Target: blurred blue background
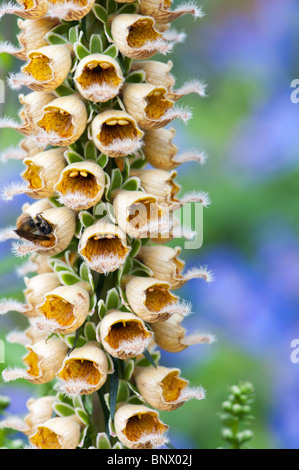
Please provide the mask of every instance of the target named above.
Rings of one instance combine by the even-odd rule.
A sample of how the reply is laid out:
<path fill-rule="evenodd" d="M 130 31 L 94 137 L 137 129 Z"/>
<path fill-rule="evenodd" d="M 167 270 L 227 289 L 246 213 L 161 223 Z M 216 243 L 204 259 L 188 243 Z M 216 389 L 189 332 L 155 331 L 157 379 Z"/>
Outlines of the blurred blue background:
<path fill-rule="evenodd" d="M 256 400 L 253 411 L 256 418 L 252 426 L 255 436 L 251 445 L 256 448 L 299 449 L 299 365 L 291 363 L 291 341 L 299 336 L 299 237 L 298 198 L 299 194 L 298 125 L 299 106 L 291 102 L 291 81 L 299 77 L 299 3 L 295 0 L 209 0 L 202 3 L 207 17 L 194 23 L 190 16 L 179 19 L 174 26 L 188 34 L 185 43 L 177 46 L 172 58 L 178 86 L 188 79 L 198 77 L 208 83 L 208 98 L 203 100 L 192 94 L 181 101 L 193 108 L 194 117 L 187 127 L 176 122 L 177 135 L 176 142 L 182 150 L 196 147 L 207 151 L 209 158 L 204 168 L 190 162 L 178 168 L 178 180 L 183 189 L 182 193 L 197 189 L 208 191 L 213 204 L 204 211 L 204 244 L 200 250 L 184 250 L 187 267 L 204 263 L 215 273 L 215 280 L 211 285 L 192 280 L 178 292 L 182 297 L 192 301 L 194 314 L 185 320 L 186 329 L 208 331 L 216 335 L 218 341 L 210 346 L 194 346 L 179 354 L 162 353 L 162 364 L 183 368 L 183 374 L 194 385 L 201 385 L 208 391 L 205 402 L 188 403 L 175 412 L 163 414 L 163 418 L 171 427 L 170 438 L 177 448 L 218 448 L 221 444 L 219 413 L 222 401 L 227 397 L 229 386 L 241 380 L 251 380 L 256 388 Z M 0 271 L 1 278 L 0 295 L 7 296 L 23 289 L 23 282 L 15 276 L 9 242 L 0 245 L 1 258 Z M 2 393 L 15 395 L 10 411 L 22 412 L 25 402 L 32 392 L 29 386 L 22 382 L 14 385 L 5 386 Z M 26 198 L 18 197 L 11 203 L 0 203 L 2 227 L 12 225 Z M 17 178 L 23 164 L 10 162 L 1 166 L 0 187 Z M 17 313 L 1 318 L 1 338 L 17 324 L 22 328 L 27 324 Z M 19 364 L 24 351 L 21 346 L 7 345 L 7 364 Z M 4 113 L 16 117 L 17 97 L 8 91 Z M 18 69 L 21 65 L 4 54 L 1 59 L 2 77 L 12 68 Z M 0 145 L 1 149 L 19 139 L 13 131 L 2 130 Z M 12 41 L 11 27 L 15 19 L 1 22 L 1 34 Z"/>

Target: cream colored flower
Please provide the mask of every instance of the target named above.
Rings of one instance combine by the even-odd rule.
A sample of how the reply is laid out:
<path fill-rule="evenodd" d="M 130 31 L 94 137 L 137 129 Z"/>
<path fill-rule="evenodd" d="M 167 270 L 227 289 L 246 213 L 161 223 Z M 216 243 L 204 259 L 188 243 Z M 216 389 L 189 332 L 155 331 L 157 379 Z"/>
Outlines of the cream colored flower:
<path fill-rule="evenodd" d="M 72 62 L 69 48 L 63 45 L 50 45 L 37 49 L 31 50 L 27 55 L 28 59 L 28 63 L 23 66 L 20 74 L 11 75 L 9 81 L 11 88 L 18 89 L 23 86 L 27 86 L 36 91 L 51 91 L 60 86 L 66 78 L 70 71 Z"/>
<path fill-rule="evenodd" d="M 118 62 L 110 56 L 103 54 L 92 54 L 81 60 L 78 65 L 75 72 L 74 78 L 78 90 L 83 97 L 93 102 L 105 102 L 113 98 L 118 94 L 123 82 L 123 74 Z"/>
<path fill-rule="evenodd" d="M 1 428 L 9 428 L 23 433 L 27 436 L 29 436 L 36 432 L 37 426 L 43 423 L 51 418 L 53 414 L 53 405 L 56 399 L 56 396 L 46 396 L 35 399 L 31 398 L 27 401 L 26 405 L 29 412 L 24 419 L 12 416 L 8 416 L 6 419 L 2 420 L 0 424 Z"/>
<path fill-rule="evenodd" d="M 188 401 L 193 398 L 200 400 L 205 398 L 204 390 L 201 387 L 197 388 L 192 388 L 188 387 L 189 383 L 188 381 L 180 377 L 180 369 L 157 366 L 156 368 L 151 366 L 145 368 L 137 367 L 134 372 L 134 378 L 139 392 L 147 403 L 154 408 L 161 411 L 172 411 L 178 408 Z"/>
<path fill-rule="evenodd" d="M 13 249 L 15 254 L 19 256 L 23 256 L 27 254 L 35 252 L 39 254 L 45 254 L 52 256 L 61 252 L 68 247 L 75 233 L 76 223 L 76 218 L 74 213 L 69 209 L 65 207 L 56 208 L 56 207 L 38 213 L 33 217 L 29 214 L 23 214 L 17 221 L 17 225 L 16 234 L 22 239 L 27 241 L 27 243 L 19 244 L 14 245 Z"/>
<path fill-rule="evenodd" d="M 56 375 L 61 382 L 60 385 L 60 389 L 65 393 L 70 396 L 84 395 L 93 393 L 101 388 L 107 379 L 108 369 L 108 361 L 106 356 L 97 342 L 90 341 L 83 346 L 75 349 L 65 358 L 61 368 Z"/>
<path fill-rule="evenodd" d="M 124 360 L 140 355 L 148 345 L 153 334 L 149 331 L 144 322 L 134 314 L 127 312 L 123 312 L 114 310 L 109 312 L 101 321 L 99 325 L 99 329 L 101 341 L 105 349 L 111 356 Z"/>
<path fill-rule="evenodd" d="M 139 125 L 144 129 L 155 129 L 163 127 L 170 123 L 176 118 L 180 118 L 187 122 L 190 119 L 191 115 L 190 111 L 174 107 L 174 102 L 167 98 L 167 90 L 163 85 L 157 86 L 146 83 L 140 83 L 136 84 L 126 84 L 123 88 L 123 99 L 127 110 L 136 120 Z"/>
<path fill-rule="evenodd" d="M 87 123 L 87 113 L 86 108 L 82 101 L 75 95 L 71 95 L 56 99 L 43 108 L 43 117 L 36 123 L 39 129 L 39 130 L 34 137 L 38 145 L 66 146 L 70 145 L 78 140 L 85 130 Z"/>
<path fill-rule="evenodd" d="M 47 273 L 34 276 L 31 278 L 24 277 L 24 281 L 26 285 L 26 289 L 24 291 L 24 296 L 27 303 L 23 303 L 10 299 L 2 299 L 0 303 L 0 314 L 4 314 L 10 311 L 16 311 L 21 313 L 27 317 L 32 318 L 37 315 L 36 307 L 43 299 L 45 295 L 48 291 L 53 289 L 59 286 L 60 282 L 58 276 L 54 273 Z"/>
<path fill-rule="evenodd" d="M 82 424 L 75 414 L 68 417 L 58 417 L 52 418 L 45 422 L 37 426 L 37 432 L 29 437 L 29 442 L 38 449 L 76 449 L 80 441 L 80 429 Z"/>
<path fill-rule="evenodd" d="M 55 18 L 55 17 L 60 18 L 66 21 L 77 21 L 81 19 L 87 15 L 95 4 L 95 0 L 48 0 L 48 15 Z"/>
<path fill-rule="evenodd" d="M 113 205 L 118 225 L 122 228 L 122 230 L 130 236 L 136 238 L 147 238 L 151 235 L 153 237 L 164 231 L 168 231 L 169 227 L 168 222 L 164 227 L 164 218 L 167 214 L 165 209 L 159 205 L 157 199 L 154 195 L 146 193 L 142 191 L 133 191 L 119 190 L 114 195 Z"/>
<path fill-rule="evenodd" d="M 143 132 L 140 130 L 136 121 L 132 116 L 124 111 L 116 110 L 107 110 L 97 115 L 97 116 L 92 123 L 92 136 L 95 146 L 103 153 L 111 157 L 124 157 L 135 152 L 141 148 L 142 142 Z"/>
<path fill-rule="evenodd" d="M 174 76 L 170 73 L 172 69 L 173 65 L 172 61 L 168 61 L 166 64 L 159 61 L 151 60 L 134 62 L 131 68 L 132 71 L 139 70 L 144 70 L 146 77 L 146 82 L 158 87 L 162 85 L 167 89 L 167 98 L 175 102 L 186 95 L 191 93 L 195 93 L 202 97 L 206 97 L 206 85 L 198 80 L 191 80 L 185 83 L 181 88 L 174 90 L 175 80 Z"/>
<path fill-rule="evenodd" d="M 85 321 L 89 312 L 90 301 L 88 291 L 76 284 L 71 286 L 60 286 L 49 292 L 44 296 L 44 301 L 39 303 L 37 310 L 40 315 L 34 319 L 34 324 L 43 331 L 50 331 L 59 334 L 68 334 L 77 330 Z"/>
<path fill-rule="evenodd" d="M 164 280 L 170 283 L 171 289 L 176 289 L 180 288 L 190 280 L 196 278 L 205 280 L 207 282 L 211 282 L 213 278 L 212 274 L 204 267 L 193 268 L 183 274 L 183 272 L 186 263 L 179 258 L 182 249 L 179 247 L 172 248 L 167 246 L 152 245 L 141 247 L 141 248 L 137 256 L 143 263 L 151 269 L 155 278 L 160 280 Z"/>
<path fill-rule="evenodd" d="M 33 344 L 42 340 L 46 340 L 48 336 L 49 336 L 47 332 L 44 332 L 40 331 L 37 327 L 30 325 L 26 330 L 22 332 L 18 331 L 10 331 L 6 338 L 8 342 L 13 343 L 19 344 L 25 346 Z"/>
<path fill-rule="evenodd" d="M 185 316 L 190 313 L 190 305 L 179 301 L 179 298 L 170 292 L 170 284 L 165 281 L 160 281 L 154 278 L 148 277 L 129 276 L 125 281 L 124 279 L 126 296 L 129 304 L 134 313 L 144 320 L 150 323 L 158 322 L 162 322 L 166 320 L 172 315 L 179 312 Z"/>
<path fill-rule="evenodd" d="M 0 9 L 0 18 L 6 14 L 13 14 L 21 17 L 25 19 L 34 19 L 43 17 L 47 13 L 48 7 L 48 0 L 16 0 L 22 6 L 20 7 L 15 6 L 10 3 L 4 3 Z"/>
<path fill-rule="evenodd" d="M 31 197 L 36 199 L 53 196 L 55 193 L 54 187 L 60 177 L 61 172 L 66 165 L 66 161 L 64 157 L 64 148 L 60 149 L 51 149 L 47 151 L 39 153 L 32 157 L 28 157 L 23 160 L 25 165 L 27 165 L 26 169 L 21 175 L 27 184 L 10 188 L 4 191 L 5 199 L 10 199 L 16 194 L 24 193 Z"/>
<path fill-rule="evenodd" d="M 5 369 L 2 375 L 5 382 L 16 380 L 22 378 L 34 384 L 43 384 L 52 381 L 55 377 L 55 375 L 60 368 L 66 354 L 67 354 L 68 348 L 62 340 L 56 337 L 51 337 L 48 339 L 39 341 L 33 344 L 25 346 L 28 352 L 23 358 L 23 362 L 28 370 L 15 368 L 16 369 Z"/>
<path fill-rule="evenodd" d="M 157 22 L 163 24 L 171 22 L 175 20 L 181 16 L 187 14 L 192 14 L 196 18 L 200 18 L 204 16 L 202 9 L 197 6 L 194 2 L 180 4 L 175 10 L 170 10 L 172 4 L 172 0 L 140 0 L 140 5 L 139 10 L 141 14 L 146 15 L 152 16 Z"/>
<path fill-rule="evenodd" d="M 85 161 L 83 162 L 73 163 L 64 168 L 60 175 L 60 178 L 55 187 L 61 203 L 73 210 L 78 211 L 92 207 L 102 198 L 105 187 L 105 173 L 99 165 L 93 162 Z"/>
<path fill-rule="evenodd" d="M 151 57 L 158 52 L 165 54 L 171 50 L 172 44 L 167 43 L 164 39 L 162 34 L 155 29 L 155 20 L 149 16 L 143 16 L 135 14 L 118 14 L 113 20 L 111 26 L 112 35 L 116 45 L 122 54 L 134 60 L 146 59 Z"/>
<path fill-rule="evenodd" d="M 166 206 L 170 206 L 179 202 L 175 196 L 180 190 L 180 186 L 174 181 L 177 175 L 176 171 L 167 172 L 162 170 L 154 169 L 147 169 L 143 170 L 132 170 L 130 174 L 132 176 L 136 176 L 141 180 L 141 185 L 146 192 L 152 194 L 156 197 L 159 204 L 165 204 Z"/>
<path fill-rule="evenodd" d="M 184 318 L 184 316 L 180 314 L 175 314 L 163 322 L 152 324 L 152 328 L 154 332 L 155 340 L 159 347 L 171 353 L 181 352 L 190 346 L 197 344 L 210 344 L 216 340 L 212 335 L 198 332 L 188 335 L 187 336 L 185 328 L 181 324 Z"/>
<path fill-rule="evenodd" d="M 47 33 L 57 25 L 59 24 L 59 20 L 45 17 L 46 18 L 30 19 L 24 20 L 18 19 L 18 26 L 21 32 L 17 37 L 19 42 L 20 47 L 18 48 L 9 43 L 0 43 L 0 53 L 5 52 L 11 54 L 21 60 L 27 61 L 27 55 L 31 50 L 40 48 L 49 45 L 45 37 Z"/>
<path fill-rule="evenodd" d="M 117 436 L 120 441 L 127 447 L 130 449 L 149 449 L 159 447 L 166 443 L 167 441 L 165 434 L 169 427 L 160 421 L 158 412 L 142 405 L 123 404 L 123 405 L 119 407 L 115 414 L 114 422 Z"/>
<path fill-rule="evenodd" d="M 130 251 L 130 247 L 128 246 L 125 233 L 117 226 L 104 220 L 99 220 L 97 223 L 87 228 L 84 232 L 80 240 L 78 248 L 79 253 L 90 267 L 92 269 L 100 273 L 105 273 L 113 272 L 120 268 L 124 263 Z"/>

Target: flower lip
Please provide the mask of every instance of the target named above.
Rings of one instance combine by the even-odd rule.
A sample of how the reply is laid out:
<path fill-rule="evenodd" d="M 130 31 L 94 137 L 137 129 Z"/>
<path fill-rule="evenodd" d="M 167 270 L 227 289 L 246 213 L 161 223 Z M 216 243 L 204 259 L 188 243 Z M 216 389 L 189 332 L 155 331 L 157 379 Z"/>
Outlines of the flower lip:
<path fill-rule="evenodd" d="M 92 162 L 80 162 L 69 165 L 61 172 L 60 179 L 54 188 L 60 194 L 60 201 L 69 207 L 74 210 L 81 210 L 90 208 L 98 202 L 102 197 L 105 185 L 105 175 L 100 166 Z"/>
<path fill-rule="evenodd" d="M 94 102 L 105 102 L 117 95 L 123 82 L 123 74 L 116 60 L 106 55 L 98 54 L 93 54 L 83 59 L 78 66 L 74 78 L 77 83 L 77 86 L 80 93 L 88 99 Z"/>

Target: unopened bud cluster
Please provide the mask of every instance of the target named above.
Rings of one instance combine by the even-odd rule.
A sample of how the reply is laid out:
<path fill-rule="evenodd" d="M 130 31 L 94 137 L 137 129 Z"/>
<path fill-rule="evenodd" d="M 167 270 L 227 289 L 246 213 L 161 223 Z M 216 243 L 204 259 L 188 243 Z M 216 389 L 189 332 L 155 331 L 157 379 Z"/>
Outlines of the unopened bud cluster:
<path fill-rule="evenodd" d="M 171 352 L 179 352 L 195 344 L 212 342 L 212 335 L 196 332 L 188 335 L 181 322 L 191 311 L 190 304 L 180 298 L 176 291 L 191 279 L 213 280 L 206 267 L 196 267 L 185 272 L 185 262 L 179 258 L 181 249 L 168 247 L 164 242 L 173 238 L 170 215 L 184 205 L 188 198 L 180 199 L 176 168 L 188 161 L 204 162 L 205 154 L 192 150 L 180 154 L 173 141 L 175 130 L 167 127 L 176 117 L 186 121 L 192 116 L 190 110 L 177 105 L 177 101 L 190 92 L 205 96 L 205 85 L 195 80 L 177 89 L 171 71 L 173 64 L 158 61 L 153 58 L 156 53 L 168 54 L 182 37 L 171 29 L 171 22 L 182 15 L 202 16 L 201 9 L 191 3 L 171 9 L 171 3 L 158 0 L 81 1 L 63 0 L 19 0 L 20 7 L 8 3 L 1 6 L 0 17 L 6 14 L 18 15 L 19 47 L 8 43 L 0 43 L 0 52 L 10 53 L 22 61 L 20 72 L 11 74 L 8 81 L 13 90 L 27 86 L 28 92 L 19 96 L 20 108 L 18 121 L 5 117 L 0 120 L 0 127 L 11 127 L 24 136 L 19 147 L 8 149 L 2 159 L 21 159 L 24 165 L 19 182 L 7 185 L 3 190 L 3 199 L 10 200 L 17 194 L 26 194 L 30 199 L 22 208 L 14 226 L 1 231 L 1 240 L 13 239 L 13 254 L 28 258 L 18 270 L 25 283 L 23 302 L 7 298 L 0 301 L 0 314 L 16 311 L 27 317 L 28 327 L 24 332 L 11 331 L 6 340 L 24 345 L 23 368 L 8 367 L 2 374 L 5 382 L 23 378 L 33 384 L 47 384 L 48 395 L 28 400 L 28 413 L 23 419 L 8 415 L 1 426 L 23 432 L 28 438 L 30 446 L 41 449 L 110 448 L 153 448 L 167 444 L 167 425 L 160 420 L 159 411 L 175 410 L 193 397 L 199 401 L 206 396 L 202 387 L 191 387 L 178 368 L 166 368 L 159 364 L 159 348 Z M 200 193 L 191 199 L 207 206 L 209 200 Z"/>

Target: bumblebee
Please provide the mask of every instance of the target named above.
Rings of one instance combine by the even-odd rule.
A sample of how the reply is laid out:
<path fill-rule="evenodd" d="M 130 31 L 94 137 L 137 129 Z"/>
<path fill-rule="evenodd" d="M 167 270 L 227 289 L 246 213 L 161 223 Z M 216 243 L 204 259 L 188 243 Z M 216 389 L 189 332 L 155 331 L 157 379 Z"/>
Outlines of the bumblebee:
<path fill-rule="evenodd" d="M 38 241 L 50 241 L 54 230 L 53 226 L 43 218 L 42 213 L 39 213 L 33 218 L 27 214 L 23 214 L 17 221 L 17 229 L 13 231 L 20 237 L 33 242 Z"/>

